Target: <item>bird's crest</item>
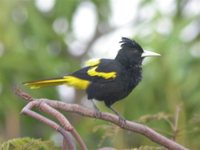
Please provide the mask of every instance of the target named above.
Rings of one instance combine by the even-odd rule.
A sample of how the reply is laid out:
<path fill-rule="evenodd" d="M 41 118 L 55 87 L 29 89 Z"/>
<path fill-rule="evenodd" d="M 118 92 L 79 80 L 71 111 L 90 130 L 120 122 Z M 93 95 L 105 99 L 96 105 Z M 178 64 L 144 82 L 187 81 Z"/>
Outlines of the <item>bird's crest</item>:
<path fill-rule="evenodd" d="M 122 37 L 122 40 L 118 43 L 121 43 L 121 47 L 124 48 L 129 47 L 127 48 L 132 48 L 139 51 L 143 52 L 143 50 L 139 44 L 135 41 L 125 37 Z"/>

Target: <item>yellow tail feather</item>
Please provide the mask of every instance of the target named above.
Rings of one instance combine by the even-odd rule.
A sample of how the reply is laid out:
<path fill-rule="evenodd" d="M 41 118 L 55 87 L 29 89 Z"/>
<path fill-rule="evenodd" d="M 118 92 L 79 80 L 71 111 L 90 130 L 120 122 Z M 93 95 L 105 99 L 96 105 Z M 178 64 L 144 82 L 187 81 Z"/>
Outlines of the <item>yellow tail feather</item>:
<path fill-rule="evenodd" d="M 23 84 L 25 85 L 31 88 L 31 89 L 35 89 L 43 87 L 51 86 L 62 85 L 60 84 L 65 84 L 66 82 L 64 78 L 61 78 L 57 79 L 52 79 L 42 80 L 27 82 Z"/>
<path fill-rule="evenodd" d="M 63 78 L 53 79 L 41 80 L 29 82 L 24 83 L 24 85 L 25 85 L 31 88 L 31 89 L 35 89 L 43 87 L 51 86 L 55 86 L 65 84 L 72 86 L 74 86 L 76 88 L 84 90 L 85 89 L 89 86 L 90 82 L 86 80 L 82 79 L 72 76 L 64 76 Z"/>

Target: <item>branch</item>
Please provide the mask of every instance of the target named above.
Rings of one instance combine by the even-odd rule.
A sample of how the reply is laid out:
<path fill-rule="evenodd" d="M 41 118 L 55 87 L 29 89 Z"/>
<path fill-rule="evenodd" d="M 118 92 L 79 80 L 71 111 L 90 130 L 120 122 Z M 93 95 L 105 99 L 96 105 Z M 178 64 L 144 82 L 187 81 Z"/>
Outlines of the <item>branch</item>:
<path fill-rule="evenodd" d="M 63 135 L 64 139 L 63 144 L 63 150 L 66 149 L 66 143 L 70 144 L 69 145 L 68 148 L 74 150 L 75 148 L 74 144 L 73 144 L 72 140 L 67 132 L 61 127 L 56 123 L 53 121 L 31 110 L 31 108 L 35 106 L 36 105 L 37 105 L 36 101 L 32 101 L 32 102 L 27 104 L 23 109 L 21 113 L 25 114 L 37 119 L 38 120 L 48 125 L 52 128 L 59 132 Z"/>
<path fill-rule="evenodd" d="M 30 116 L 48 125 L 54 129 L 62 134 L 65 140 L 63 142 L 63 150 L 67 148 L 67 145 L 65 144 L 69 144 L 68 147 L 68 149 L 72 150 L 76 150 L 75 145 L 69 135 L 65 130 L 69 131 L 73 135 L 80 145 L 81 149 L 83 150 L 87 150 L 87 148 L 85 144 L 78 133 L 64 116 L 64 115 L 59 112 L 44 102 L 42 101 L 33 101 L 35 100 L 31 101 L 23 108 L 22 113 Z M 42 111 L 45 112 L 50 115 L 55 117 L 60 123 L 64 128 L 63 128 L 53 121 L 31 110 L 33 107 L 37 107 L 38 108 Z M 24 95 L 25 96 L 23 92 L 22 95 Z M 28 98 L 27 96 L 26 98 Z"/>
<path fill-rule="evenodd" d="M 95 111 L 76 104 L 69 104 L 62 102 L 54 100 L 44 99 L 46 98 L 36 99 L 31 97 L 31 96 L 24 92 L 18 89 L 16 89 L 15 93 L 20 97 L 22 98 L 28 102 L 33 101 L 33 102 L 38 101 L 41 103 L 43 102 L 54 108 L 61 110 L 67 111 L 68 112 L 77 113 L 77 114 L 93 118 L 95 118 L 103 120 L 114 123 L 115 124 L 118 126 L 127 130 L 141 134 L 148 138 L 154 142 L 163 146 L 171 150 L 188 150 L 188 149 L 172 140 L 169 139 L 162 135 L 158 133 L 152 129 L 144 125 L 126 120 L 125 123 L 122 124 L 119 120 L 118 116 L 115 115 L 110 113 L 101 112 L 101 115 L 97 115 Z"/>

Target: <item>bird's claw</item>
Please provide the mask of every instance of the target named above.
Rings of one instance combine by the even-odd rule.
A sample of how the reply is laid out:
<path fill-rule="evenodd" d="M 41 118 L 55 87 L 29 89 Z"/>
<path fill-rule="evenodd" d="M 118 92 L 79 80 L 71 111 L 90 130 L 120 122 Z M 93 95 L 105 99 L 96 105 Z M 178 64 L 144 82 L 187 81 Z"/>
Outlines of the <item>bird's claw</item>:
<path fill-rule="evenodd" d="M 101 118 L 101 112 L 98 110 L 96 110 L 95 113 L 95 118 Z"/>
<path fill-rule="evenodd" d="M 124 128 L 126 124 L 126 120 L 120 116 L 119 117 L 119 126 L 120 124 L 121 128 Z"/>

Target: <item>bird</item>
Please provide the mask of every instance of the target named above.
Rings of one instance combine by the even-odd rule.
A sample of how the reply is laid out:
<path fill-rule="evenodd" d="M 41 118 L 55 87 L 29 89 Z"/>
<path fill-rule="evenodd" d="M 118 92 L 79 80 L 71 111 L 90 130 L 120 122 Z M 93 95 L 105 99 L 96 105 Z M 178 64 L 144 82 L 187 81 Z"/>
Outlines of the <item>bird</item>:
<path fill-rule="evenodd" d="M 93 59 L 86 62 L 86 66 L 70 74 L 61 77 L 42 80 L 38 80 L 29 82 L 25 82 L 24 85 L 30 87 L 31 89 L 35 89 L 43 87 L 63 85 L 64 84 L 75 87 L 77 89 L 84 90 L 86 91 L 88 100 L 91 100 L 96 110 L 99 110 L 97 106 L 95 105 L 94 100 L 103 101 L 107 107 L 115 113 L 120 118 L 122 118 L 119 112 L 118 112 L 111 106 L 116 102 L 121 100 L 128 96 L 139 83 L 142 79 L 142 63 L 144 58 L 154 56 L 161 56 L 160 54 L 150 51 L 144 50 L 137 42 L 126 37 L 122 37 L 120 42 L 121 47 L 114 59 L 109 59 L 105 58 L 99 59 Z"/>

